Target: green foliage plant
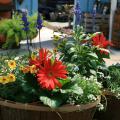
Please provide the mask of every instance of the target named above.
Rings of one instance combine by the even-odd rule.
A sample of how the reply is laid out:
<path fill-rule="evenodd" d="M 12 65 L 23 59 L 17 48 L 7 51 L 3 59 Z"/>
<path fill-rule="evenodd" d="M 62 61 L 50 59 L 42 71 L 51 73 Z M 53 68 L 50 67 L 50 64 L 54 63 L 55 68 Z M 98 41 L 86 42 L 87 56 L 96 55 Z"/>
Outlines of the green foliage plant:
<path fill-rule="evenodd" d="M 4 99 L 15 101 L 15 102 L 28 103 L 39 101 L 45 105 L 46 105 L 52 108 L 56 108 L 66 104 L 75 105 L 85 104 L 95 102 L 98 98 L 98 97 L 101 93 L 101 83 L 97 82 L 97 78 L 94 76 L 89 76 L 89 78 L 76 73 L 74 76 L 69 73 L 67 78 L 65 79 L 59 79 L 59 80 L 62 85 L 62 87 L 61 88 L 57 87 L 56 88 L 52 90 L 48 90 L 43 88 L 39 85 L 36 77 L 37 77 L 35 73 L 28 72 L 24 71 L 24 74 L 21 69 L 25 66 L 26 66 L 26 68 L 30 67 L 29 65 L 29 61 L 30 57 L 28 55 L 14 56 L 7 56 L 3 55 L 5 56 L 0 56 L 1 57 L 0 62 L 0 97 Z M 8 79 L 6 83 L 3 79 L 4 76 L 8 76 L 10 73 L 14 74 L 14 75 L 16 79 L 13 81 L 11 83 Z M 13 68 L 12 70 L 8 64 L 11 60 L 16 63 L 15 64 L 14 70 Z M 35 59 L 35 56 L 39 53 L 35 51 L 36 52 L 32 53 L 32 58 Z M 53 55 L 51 63 L 52 62 L 53 64 L 54 61 L 55 55 Z M 52 50 L 51 53 L 53 53 Z M 2 82 L 1 80 L 2 78 Z"/>
<path fill-rule="evenodd" d="M 82 27 L 78 26 L 74 29 L 73 36 L 63 39 L 57 47 L 57 48 L 61 55 L 61 60 L 65 62 L 67 64 L 68 68 L 69 74 L 73 76 L 77 73 L 78 73 L 84 76 L 88 77 L 92 75 L 96 76 L 99 71 L 98 70 L 100 66 L 104 66 L 105 64 L 103 57 L 104 58 L 109 57 L 109 52 L 108 55 L 104 55 L 99 53 L 99 50 L 100 52 L 101 48 L 92 45 L 92 37 L 93 37 L 98 34 L 102 34 L 101 33 L 87 34 L 84 31 Z"/>
<path fill-rule="evenodd" d="M 15 14 L 12 19 L 7 19 L 0 21 L 0 34 L 4 35 L 6 39 L 6 40 L 3 46 L 1 47 L 6 48 L 11 48 L 15 46 L 19 46 L 21 40 L 25 40 L 26 38 L 26 36 L 23 30 L 22 29 L 23 26 L 20 24 L 22 24 L 21 17 L 22 16 L 18 15 Z M 37 34 L 37 30 L 35 29 L 36 25 L 35 27 L 36 24 L 35 21 L 37 17 L 35 15 L 31 17 L 29 17 L 29 22 L 31 23 L 30 26 L 29 35 L 29 39 L 32 40 Z"/>
<path fill-rule="evenodd" d="M 109 74 L 109 79 L 107 80 L 108 90 L 109 88 L 111 92 L 112 91 L 117 97 L 118 98 L 120 98 L 120 64 L 118 63 L 114 65 L 112 65 L 108 67 L 109 72 L 108 76 Z"/>

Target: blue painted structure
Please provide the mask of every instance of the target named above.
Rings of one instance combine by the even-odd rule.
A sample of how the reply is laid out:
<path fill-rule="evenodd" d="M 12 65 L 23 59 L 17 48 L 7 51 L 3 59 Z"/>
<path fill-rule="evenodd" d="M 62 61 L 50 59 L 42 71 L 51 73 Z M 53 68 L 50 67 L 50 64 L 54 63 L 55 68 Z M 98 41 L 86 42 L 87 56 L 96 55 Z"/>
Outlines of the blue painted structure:
<path fill-rule="evenodd" d="M 83 12 L 92 12 L 94 2 L 96 1 L 94 0 L 75 0 L 80 2 L 81 10 Z M 109 2 L 111 0 L 101 0 L 101 2 Z"/>
<path fill-rule="evenodd" d="M 25 0 L 21 3 L 23 4 L 19 4 L 17 0 L 15 0 L 16 7 L 16 11 L 17 10 L 27 9 L 28 10 L 28 14 L 31 15 L 32 15 L 36 12 L 38 11 L 38 0 Z"/>

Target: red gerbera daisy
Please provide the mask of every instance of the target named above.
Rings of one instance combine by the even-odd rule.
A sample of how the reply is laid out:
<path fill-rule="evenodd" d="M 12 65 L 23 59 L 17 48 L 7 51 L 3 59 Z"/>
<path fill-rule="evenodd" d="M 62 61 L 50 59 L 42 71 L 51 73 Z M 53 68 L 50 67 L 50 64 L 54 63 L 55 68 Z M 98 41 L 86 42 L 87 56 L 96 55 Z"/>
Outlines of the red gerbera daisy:
<path fill-rule="evenodd" d="M 41 85 L 41 87 L 46 89 L 51 90 L 55 89 L 57 85 L 60 89 L 62 86 L 62 84 L 58 81 L 57 77 L 58 78 L 66 79 L 67 77 L 66 75 L 67 73 L 65 64 L 64 66 L 61 61 L 55 59 L 54 62 L 50 62 L 52 61 L 49 59 L 45 61 L 44 67 L 42 67 L 39 71 L 37 75 L 39 84 Z"/>
<path fill-rule="evenodd" d="M 105 36 L 103 34 L 102 32 L 102 34 L 98 34 L 92 38 L 92 42 L 94 43 L 91 43 L 95 46 L 97 46 L 101 48 L 107 48 L 108 46 L 112 46 L 113 45 L 110 41 L 106 40 Z"/>
<path fill-rule="evenodd" d="M 39 56 L 37 56 L 37 57 L 33 59 L 31 57 L 30 61 L 30 65 L 34 65 L 39 68 L 40 67 L 42 66 L 40 65 L 44 65 L 44 62 L 51 56 L 51 52 L 49 50 L 42 48 L 39 50 Z"/>

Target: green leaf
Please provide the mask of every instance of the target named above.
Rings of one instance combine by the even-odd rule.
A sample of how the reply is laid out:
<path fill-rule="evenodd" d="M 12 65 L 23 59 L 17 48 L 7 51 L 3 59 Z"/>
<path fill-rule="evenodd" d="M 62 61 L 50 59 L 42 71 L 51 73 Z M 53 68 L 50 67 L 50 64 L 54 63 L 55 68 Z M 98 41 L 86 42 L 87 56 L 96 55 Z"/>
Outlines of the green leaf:
<path fill-rule="evenodd" d="M 45 96 L 40 96 L 40 99 L 42 103 L 43 101 L 44 105 L 47 105 L 52 108 L 56 108 L 60 106 L 63 102 L 63 100 L 59 97 L 58 96 L 56 97 L 53 96 L 52 98 Z"/>
<path fill-rule="evenodd" d="M 64 89 L 61 90 L 61 93 L 72 93 L 80 95 L 83 94 L 83 91 L 81 87 L 79 86 L 77 85 L 79 84 L 73 84 L 71 81 L 71 85 L 68 86 L 68 88 Z"/>
<path fill-rule="evenodd" d="M 74 54 L 71 59 L 71 61 L 75 61 L 78 57 L 78 55 Z"/>
<path fill-rule="evenodd" d="M 16 34 L 15 36 L 15 40 L 18 47 L 19 44 L 19 38 Z"/>
<path fill-rule="evenodd" d="M 94 53 L 89 53 L 88 55 L 93 58 L 99 59 L 98 58 L 98 56 Z"/>
<path fill-rule="evenodd" d="M 96 71 L 94 70 L 90 70 L 90 72 L 92 75 L 96 75 Z"/>
<path fill-rule="evenodd" d="M 70 54 L 75 52 L 76 50 L 76 49 L 72 47 L 73 48 L 70 48 L 69 52 Z"/>
<path fill-rule="evenodd" d="M 90 63 L 92 67 L 92 68 L 96 69 L 97 67 L 97 62 L 95 60 L 91 60 Z"/>

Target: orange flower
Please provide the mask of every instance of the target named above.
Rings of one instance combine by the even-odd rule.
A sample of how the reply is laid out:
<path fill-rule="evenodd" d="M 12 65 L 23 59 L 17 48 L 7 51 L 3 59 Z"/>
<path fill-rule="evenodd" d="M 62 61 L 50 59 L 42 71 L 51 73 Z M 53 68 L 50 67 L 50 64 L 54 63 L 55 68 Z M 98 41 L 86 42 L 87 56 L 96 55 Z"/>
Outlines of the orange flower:
<path fill-rule="evenodd" d="M 12 74 L 12 73 L 8 75 L 9 82 L 15 82 L 16 78 L 14 74 Z"/>
<path fill-rule="evenodd" d="M 36 71 L 36 67 L 37 66 L 34 65 L 30 66 L 30 73 L 32 74 L 38 72 Z"/>
<path fill-rule="evenodd" d="M 27 67 L 22 67 L 21 69 L 23 73 L 28 73 L 30 70 L 30 66 L 25 66 Z"/>
<path fill-rule="evenodd" d="M 8 66 L 11 68 L 9 69 L 13 69 L 12 70 L 16 68 L 16 62 L 13 60 L 9 60 L 8 62 Z"/>

